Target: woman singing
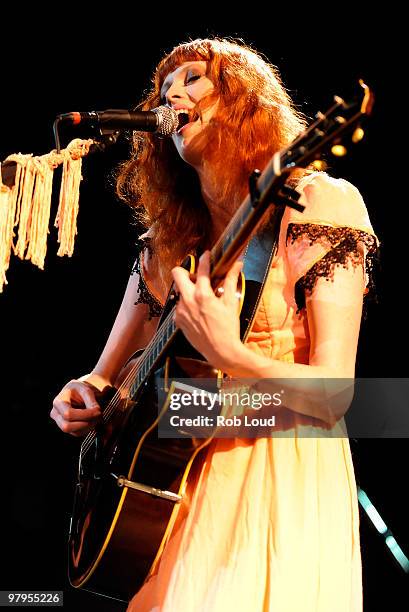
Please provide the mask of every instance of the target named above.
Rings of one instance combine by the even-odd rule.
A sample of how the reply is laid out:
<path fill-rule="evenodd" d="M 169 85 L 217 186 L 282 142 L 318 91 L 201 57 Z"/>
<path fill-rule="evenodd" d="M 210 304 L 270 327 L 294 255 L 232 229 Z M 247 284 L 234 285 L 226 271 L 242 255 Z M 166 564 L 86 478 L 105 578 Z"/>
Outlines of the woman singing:
<path fill-rule="evenodd" d="M 364 292 L 368 291 L 370 262 L 377 243 L 360 192 L 349 183 L 320 172 L 307 172 L 297 179 L 304 213 L 287 208 L 282 218 L 277 251 L 268 274 L 255 319 L 245 343 L 240 342 L 236 287 L 241 265 L 237 261 L 226 276 L 222 298 L 215 295 L 209 282 L 209 249 L 215 243 L 248 191 L 248 177 L 254 168 L 263 169 L 273 154 L 289 144 L 305 126 L 282 84 L 276 69 L 247 46 L 222 39 L 203 39 L 179 45 L 159 63 L 154 75 L 153 88 L 142 107 L 145 111 L 165 103 L 189 119 L 169 140 L 146 134 L 134 136 L 133 156 L 122 166 L 118 176 L 118 192 L 137 208 L 148 231 L 139 240 L 140 250 L 108 341 L 92 372 L 65 385 L 55 399 L 51 415 L 61 430 L 80 437 L 98 422 L 101 412 L 94 391 L 114 384 L 122 367 L 137 349 L 144 347 L 154 333 L 172 279 L 180 295 L 176 310 L 176 323 L 191 344 L 215 367 L 231 377 L 258 379 L 285 379 L 291 393 L 291 378 L 298 387 L 297 401 L 287 403 L 286 435 L 254 438 L 214 438 L 195 462 L 172 532 L 154 572 L 129 604 L 129 611 L 194 612 L 357 612 L 362 609 L 361 561 L 356 486 L 348 439 L 336 433 L 348 404 L 335 407 L 325 400 L 326 386 L 321 384 L 316 403 L 306 400 L 314 380 L 353 379 Z M 179 264 L 190 252 L 202 253 L 195 283 Z M 299 433 L 310 422 L 328 435 L 306 437 Z"/>

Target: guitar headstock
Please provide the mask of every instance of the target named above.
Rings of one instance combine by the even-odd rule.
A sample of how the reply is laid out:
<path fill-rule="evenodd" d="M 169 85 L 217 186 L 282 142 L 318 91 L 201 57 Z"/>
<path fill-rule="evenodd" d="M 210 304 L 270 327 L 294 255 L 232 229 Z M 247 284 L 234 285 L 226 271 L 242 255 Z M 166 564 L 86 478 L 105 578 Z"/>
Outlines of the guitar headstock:
<path fill-rule="evenodd" d="M 305 167 L 321 159 L 324 154 L 328 152 L 337 157 L 345 155 L 350 144 L 355 144 L 363 139 L 364 135 L 362 124 L 365 118 L 371 113 L 374 101 L 374 95 L 364 81 L 360 80 L 360 95 L 348 102 L 338 96 L 334 96 L 334 103 L 326 113 L 318 112 L 315 120 L 304 132 L 299 135 L 281 155 L 281 172 L 290 172 L 296 167 Z"/>

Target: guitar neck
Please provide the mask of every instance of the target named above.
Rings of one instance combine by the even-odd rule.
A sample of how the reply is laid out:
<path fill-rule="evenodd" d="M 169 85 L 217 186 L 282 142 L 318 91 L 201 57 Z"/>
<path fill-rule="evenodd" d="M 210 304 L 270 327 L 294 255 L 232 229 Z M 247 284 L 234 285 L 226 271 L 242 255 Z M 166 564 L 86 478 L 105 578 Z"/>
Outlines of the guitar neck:
<path fill-rule="evenodd" d="M 145 381 L 154 369 L 156 364 L 169 348 L 175 338 L 178 329 L 174 321 L 175 306 L 173 307 L 145 349 L 141 359 L 137 365 L 134 374 L 134 380 L 130 387 L 130 397 L 134 397 Z"/>
<path fill-rule="evenodd" d="M 264 219 L 273 202 L 268 197 L 274 186 L 276 190 L 285 181 L 277 176 L 271 168 L 267 167 L 254 186 L 257 196 L 247 195 L 220 238 L 213 247 L 210 254 L 210 278 L 214 289 L 224 278 L 234 262 L 238 257 Z"/>

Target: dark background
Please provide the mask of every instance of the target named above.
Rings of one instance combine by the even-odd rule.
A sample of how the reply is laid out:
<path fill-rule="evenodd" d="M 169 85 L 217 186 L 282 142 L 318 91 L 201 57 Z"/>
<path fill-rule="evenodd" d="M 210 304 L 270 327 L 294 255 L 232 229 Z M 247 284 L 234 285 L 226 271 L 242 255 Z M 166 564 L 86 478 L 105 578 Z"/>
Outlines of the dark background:
<path fill-rule="evenodd" d="M 325 13 L 325 5 L 310 6 L 309 10 L 246 7 L 241 18 L 230 8 L 231 19 L 209 18 L 209 7 L 153 7 L 151 15 L 124 11 L 96 12 L 92 20 L 83 18 L 80 7 L 49 16 L 26 13 L 17 33 L 14 12 L 4 18 L 14 38 L 2 54 L 2 129 L 0 143 L 0 160 L 15 152 L 42 154 L 54 148 L 52 122 L 59 112 L 130 107 L 140 99 L 158 59 L 179 42 L 199 36 L 213 35 L 242 37 L 277 65 L 292 96 L 308 116 L 328 107 L 334 94 L 348 96 L 361 76 L 373 87 L 377 99 L 365 140 L 332 167 L 332 174 L 352 181 L 364 195 L 374 228 L 382 242 L 381 270 L 377 281 L 379 303 L 370 306 L 361 333 L 357 375 L 367 377 L 407 377 L 406 360 L 400 356 L 406 344 L 404 282 L 406 229 L 403 213 L 406 196 L 404 189 L 405 161 L 397 152 L 397 140 L 404 140 L 405 106 L 402 90 L 400 15 L 368 13 L 358 14 L 356 7 L 339 6 L 335 17 Z M 73 258 L 57 258 L 56 230 L 52 227 L 57 205 L 54 199 L 45 272 L 13 257 L 7 276 L 9 284 L 0 295 L 3 388 L 2 428 L 2 542 L 3 564 L 0 589 L 42 590 L 64 589 L 67 610 L 120 610 L 124 607 L 69 587 L 66 576 L 66 541 L 79 441 L 61 433 L 48 417 L 53 398 L 67 380 L 90 371 L 102 349 L 120 303 L 134 257 L 136 230 L 127 207 L 115 199 L 109 174 L 126 152 L 126 146 L 120 145 L 103 156 L 92 156 L 84 161 L 76 244 Z M 351 441 L 358 482 L 373 501 L 408 556 L 409 534 L 404 496 L 407 488 L 407 439 Z M 406 598 L 407 580 L 365 515 L 361 517 L 365 610 L 376 610 L 381 600 L 393 606 Z"/>

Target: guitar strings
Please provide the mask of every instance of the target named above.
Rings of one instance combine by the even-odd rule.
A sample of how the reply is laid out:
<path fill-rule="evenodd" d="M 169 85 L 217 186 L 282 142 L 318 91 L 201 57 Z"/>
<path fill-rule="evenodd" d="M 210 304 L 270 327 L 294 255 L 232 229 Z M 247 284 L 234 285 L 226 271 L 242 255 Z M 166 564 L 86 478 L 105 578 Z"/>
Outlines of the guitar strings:
<path fill-rule="evenodd" d="M 132 380 L 136 378 L 149 358 L 153 355 L 156 345 L 163 340 L 168 331 L 170 321 L 173 317 L 175 311 L 174 307 L 154 335 L 144 351 L 141 360 L 133 366 L 118 388 L 114 396 L 110 401 L 103 412 L 102 418 L 105 424 L 109 420 L 122 402 L 121 392 L 127 390 Z M 242 217 L 241 206 L 226 227 L 222 235 L 216 242 L 212 249 L 212 255 L 219 249 L 230 235 L 230 230 L 238 224 L 243 225 L 243 215 Z M 84 455 L 89 451 L 96 437 L 95 429 L 88 433 L 81 446 L 81 454 Z"/>
<path fill-rule="evenodd" d="M 105 424 L 108 421 L 121 404 L 122 400 L 121 392 L 125 390 L 128 394 L 128 388 L 132 380 L 135 380 L 142 370 L 148 360 L 153 354 L 158 343 L 163 340 L 168 331 L 169 325 L 174 323 L 174 318 L 175 306 L 160 326 L 145 349 L 141 358 L 131 369 L 118 388 L 114 396 L 108 404 L 103 412 L 102 418 Z M 232 229 L 235 229 L 237 234 L 237 226 L 243 227 L 244 222 L 243 213 L 247 198 L 246 199 L 226 226 L 225 230 L 216 242 L 211 251 L 211 263 L 215 255 L 223 246 L 230 237 Z M 96 437 L 96 431 L 94 428 L 85 438 L 81 446 L 81 454 L 86 454 L 91 447 Z M 175 330 L 173 328 L 160 352 L 162 352 L 166 344 Z M 148 368 L 144 376 L 145 378 L 151 368 Z M 286 153 L 283 152 L 280 156 L 282 159 Z M 154 363 L 159 356 L 159 353 L 154 359 Z M 251 202 L 247 202 L 247 205 L 251 204 Z"/>
<path fill-rule="evenodd" d="M 114 396 L 110 401 L 103 412 L 103 421 L 106 422 L 118 408 L 122 401 L 121 391 L 127 390 L 132 380 L 136 378 L 149 358 L 154 354 L 155 347 L 159 342 L 163 340 L 168 332 L 168 328 L 174 323 L 173 319 L 175 308 L 173 308 L 167 316 L 165 320 L 158 329 L 145 349 L 140 361 L 135 364 L 119 386 Z M 88 433 L 81 446 L 81 454 L 86 454 L 92 445 L 96 435 L 95 429 Z"/>
<path fill-rule="evenodd" d="M 131 381 L 135 378 L 152 355 L 154 351 L 153 345 L 156 344 L 159 339 L 162 341 L 169 325 L 169 320 L 174 312 L 174 308 L 166 318 L 163 323 L 157 331 L 146 348 L 140 361 L 132 367 L 130 371 L 118 388 L 117 391 L 105 409 L 103 415 L 104 422 L 106 422 L 116 410 L 122 401 L 122 397 L 121 392 L 127 389 Z M 96 436 L 95 430 L 92 430 L 85 439 L 80 452 L 86 453 L 92 444 Z"/>
<path fill-rule="evenodd" d="M 121 392 L 126 390 L 128 394 L 128 388 L 132 380 L 135 380 L 142 370 L 148 360 L 154 353 L 157 344 L 163 340 L 168 332 L 169 325 L 174 323 L 174 317 L 175 307 L 174 307 L 151 339 L 144 351 L 141 360 L 133 366 L 118 388 L 114 396 L 110 401 L 103 412 L 102 418 L 105 424 L 116 411 L 122 402 Z M 237 224 L 241 228 L 244 222 L 242 209 L 245 205 L 245 201 L 227 225 L 223 233 L 216 242 L 211 251 L 211 261 L 213 261 L 214 255 L 218 250 L 222 249 L 223 245 L 230 236 L 232 228 L 237 230 Z M 81 446 L 81 455 L 85 455 L 91 447 L 96 437 L 96 431 L 95 429 L 88 433 Z M 163 347 L 160 352 L 162 352 L 167 342 L 175 330 L 172 330 Z M 151 368 L 148 368 L 145 377 L 148 373 Z M 159 355 L 159 353 L 154 360 L 155 361 Z"/>

